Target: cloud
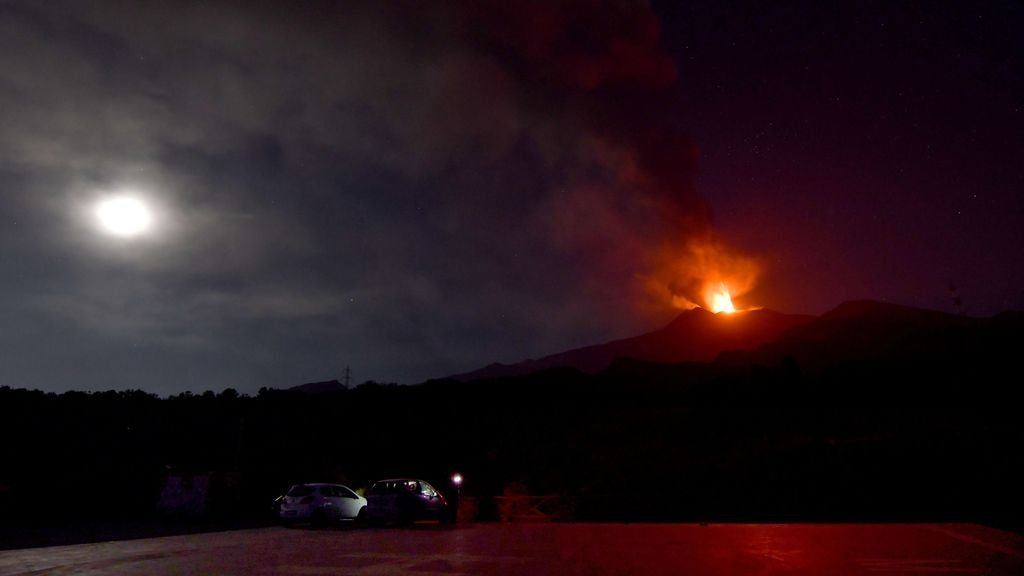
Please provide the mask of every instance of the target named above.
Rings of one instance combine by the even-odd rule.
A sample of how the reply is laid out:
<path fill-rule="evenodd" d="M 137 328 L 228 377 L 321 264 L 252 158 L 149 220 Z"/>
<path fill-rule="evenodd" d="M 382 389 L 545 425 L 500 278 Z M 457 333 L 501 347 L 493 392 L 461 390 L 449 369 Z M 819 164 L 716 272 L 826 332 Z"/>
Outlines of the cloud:
<path fill-rule="evenodd" d="M 463 367 L 473 358 L 508 348 L 533 355 L 561 342 L 582 343 L 596 332 L 619 335 L 663 317 L 672 300 L 663 296 L 651 307 L 649 283 L 672 284 L 659 258 L 668 250 L 686 251 L 689 240 L 709 230 L 707 207 L 693 189 L 693 148 L 674 125 L 676 74 L 670 58 L 659 49 L 657 20 L 643 1 L 572 1 L 516 3 L 345 3 L 176 2 L 4 3 L 0 10 L 0 183 L 13 204 L 53 231 L 18 256 L 24 267 L 48 262 L 46 274 L 27 282 L 36 296 L 33 308 L 103 333 L 200 344 L 241 337 L 245 324 L 344 319 L 346 327 L 331 332 L 331 346 L 367 349 L 366 340 L 385 348 L 385 336 L 364 336 L 378 330 L 412 346 L 424 366 L 443 356 Z M 149 198 L 159 215 L 153 236 L 125 245 L 96 235 L 86 214 L 98 195 L 125 187 Z M 516 318 L 502 331 L 487 325 L 507 313 Z M 365 353 L 384 366 L 383 350 Z"/>
<path fill-rule="evenodd" d="M 160 343 L 176 346 L 221 347 L 220 339 L 228 327 L 252 322 L 261 323 L 287 322 L 338 316 L 354 297 L 330 290 L 292 285 L 253 285 L 234 288 L 210 288 L 198 289 L 176 286 L 164 286 L 139 278 L 113 285 L 108 279 L 95 278 L 87 282 L 80 282 L 73 290 L 65 292 L 57 291 L 32 297 L 25 305 L 65 318 L 98 334 L 108 337 L 141 343 Z"/>

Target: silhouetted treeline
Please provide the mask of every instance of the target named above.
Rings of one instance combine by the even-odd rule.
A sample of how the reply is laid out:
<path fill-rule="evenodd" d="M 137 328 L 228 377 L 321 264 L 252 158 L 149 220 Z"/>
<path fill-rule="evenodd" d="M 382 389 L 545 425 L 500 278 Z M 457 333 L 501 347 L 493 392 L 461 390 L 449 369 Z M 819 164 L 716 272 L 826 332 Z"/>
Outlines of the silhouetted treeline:
<path fill-rule="evenodd" d="M 942 334 L 927 346 L 914 344 L 880 356 L 869 350 L 817 362 L 796 345 L 784 356 L 731 355 L 716 363 L 666 366 L 622 360 L 597 377 L 559 368 L 517 378 L 465 383 L 438 380 L 417 386 L 367 385 L 316 394 L 264 389 L 251 398 L 232 391 L 161 398 L 140 391 L 54 394 L 0 387 L 0 431 L 4 435 L 0 500 L 9 519 L 42 514 L 59 520 L 74 517 L 125 517 L 154 514 L 167 475 L 208 474 L 211 479 L 208 514 L 257 517 L 266 513 L 271 500 L 294 481 L 340 481 L 357 489 L 380 477 L 407 475 L 433 479 L 440 487 L 455 469 L 465 474 L 465 494 L 487 497 L 517 482 L 535 494 L 559 494 L 578 519 L 653 520 L 970 520 L 1021 527 L 1023 475 L 1019 472 L 1024 434 L 1016 389 L 1020 384 L 1020 321 L 1013 317 L 975 332 Z"/>

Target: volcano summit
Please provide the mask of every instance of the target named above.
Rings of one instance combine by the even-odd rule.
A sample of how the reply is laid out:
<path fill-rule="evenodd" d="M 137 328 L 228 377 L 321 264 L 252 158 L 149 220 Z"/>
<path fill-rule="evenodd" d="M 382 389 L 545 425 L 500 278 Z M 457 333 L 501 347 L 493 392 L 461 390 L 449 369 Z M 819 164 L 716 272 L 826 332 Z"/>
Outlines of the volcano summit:
<path fill-rule="evenodd" d="M 668 364 L 686 362 L 708 362 L 728 351 L 751 350 L 776 340 L 789 330 L 815 320 L 814 316 L 786 314 L 764 309 L 733 313 L 714 314 L 703 308 L 695 308 L 681 313 L 670 323 L 658 330 L 637 336 L 571 350 L 513 364 L 494 363 L 478 370 L 452 376 L 454 380 L 471 381 L 524 375 L 540 370 L 557 367 L 572 367 L 589 374 L 597 373 L 609 367 L 614 360 L 625 358 L 642 361 Z"/>

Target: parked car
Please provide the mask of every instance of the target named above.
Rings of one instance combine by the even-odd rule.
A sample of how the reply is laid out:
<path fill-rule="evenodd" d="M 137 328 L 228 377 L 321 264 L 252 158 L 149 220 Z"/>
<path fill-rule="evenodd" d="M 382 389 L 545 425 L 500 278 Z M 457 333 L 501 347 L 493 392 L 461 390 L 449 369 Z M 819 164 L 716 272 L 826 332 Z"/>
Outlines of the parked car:
<path fill-rule="evenodd" d="M 329 521 L 362 519 L 367 507 L 367 499 L 357 494 L 346 486 L 326 483 L 306 483 L 293 485 L 278 502 L 279 518 L 285 522 L 303 522 L 324 523 Z"/>
<path fill-rule="evenodd" d="M 367 492 L 367 501 L 366 518 L 368 522 L 381 523 L 389 522 L 405 524 L 424 519 L 448 522 L 452 520 L 451 510 L 445 497 L 426 481 L 412 478 L 383 479 L 374 483 Z"/>

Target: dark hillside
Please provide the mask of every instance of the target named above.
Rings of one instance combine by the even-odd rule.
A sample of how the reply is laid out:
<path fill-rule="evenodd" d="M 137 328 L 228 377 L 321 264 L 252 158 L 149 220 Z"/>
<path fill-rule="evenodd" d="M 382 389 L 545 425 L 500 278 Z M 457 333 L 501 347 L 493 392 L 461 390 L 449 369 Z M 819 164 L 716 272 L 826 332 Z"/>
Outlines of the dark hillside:
<path fill-rule="evenodd" d="M 1024 507 L 1021 453 L 1024 437 L 1017 391 L 1021 377 L 1019 350 L 1024 338 L 1024 315 L 1010 313 L 989 319 L 972 319 L 869 304 L 840 308 L 756 350 L 726 354 L 715 362 L 667 364 L 621 359 L 596 375 L 565 367 L 481 382 L 433 381 L 417 386 L 368 384 L 322 393 L 266 390 L 251 398 L 229 392 L 159 398 L 139 392 L 50 394 L 0 387 L 0 431 L 6 440 L 0 477 L 0 505 L 9 521 L 69 521 L 84 518 L 131 518 L 154 515 L 164 477 L 177 473 L 203 473 L 211 476 L 210 516 L 259 518 L 265 515 L 271 499 L 294 481 L 339 481 L 358 488 L 377 478 L 400 475 L 421 476 L 442 484 L 455 469 L 466 475 L 465 495 L 487 498 L 517 484 L 534 494 L 558 494 L 575 518 L 601 520 L 970 520 L 1020 527 Z M 89 498 L 53 499 L 70 482 Z"/>

